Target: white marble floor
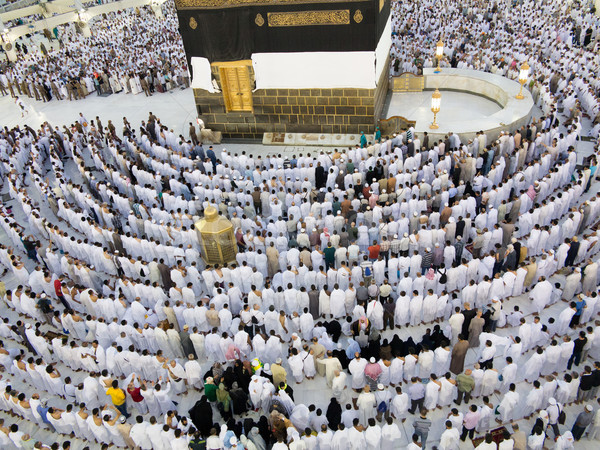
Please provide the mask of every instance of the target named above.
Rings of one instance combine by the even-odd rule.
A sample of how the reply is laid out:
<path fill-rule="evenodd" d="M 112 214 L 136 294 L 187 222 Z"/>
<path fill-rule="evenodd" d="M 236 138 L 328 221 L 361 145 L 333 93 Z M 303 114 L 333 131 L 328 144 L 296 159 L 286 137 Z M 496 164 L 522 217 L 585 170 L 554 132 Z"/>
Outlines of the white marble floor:
<path fill-rule="evenodd" d="M 122 125 L 122 118 L 126 117 L 136 128 L 142 120 L 146 120 L 151 110 L 167 126 L 178 134 L 188 137 L 188 123 L 196 119 L 196 112 L 192 89 L 177 89 L 164 94 L 156 93 L 150 98 L 141 93 L 137 95 L 121 93 L 99 98 L 94 92 L 84 100 L 72 101 L 61 101 L 53 100 L 47 103 L 25 97 L 24 101 L 30 112 L 22 118 L 18 107 L 10 96 L 0 97 L 0 126 L 11 128 L 17 125 L 28 125 L 35 128 L 47 120 L 54 126 L 70 125 L 76 121 L 81 111 L 90 121 L 100 116 L 104 126 L 111 119 L 120 135 Z M 449 91 L 444 93 L 439 120 L 449 119 L 456 120 L 456 114 L 460 114 L 466 120 L 495 113 L 501 108 L 493 102 L 479 96 Z M 293 146 L 273 146 L 263 145 L 259 142 L 232 142 L 224 140 L 222 144 L 214 146 L 218 155 L 224 147 L 234 154 L 245 150 L 248 154 L 267 156 L 281 154 L 285 157 L 290 157 L 295 154 L 314 154 L 326 149 L 316 146 L 311 147 Z M 430 93 L 416 93 L 412 102 L 400 101 L 399 95 L 411 95 L 415 93 L 401 94 L 391 94 L 388 110 L 383 117 L 397 115 L 412 118 L 412 111 L 417 112 L 430 121 L 433 117 L 429 107 Z M 592 153 L 594 144 L 590 142 L 577 142 L 578 160 Z M 445 108 L 445 104 L 462 104 L 468 104 L 468 108 Z M 539 117 L 542 112 L 534 106 L 534 116 Z M 589 128 L 589 120 L 584 119 L 584 129 Z"/>
<path fill-rule="evenodd" d="M 461 92 L 449 91 L 442 91 L 441 109 L 437 117 L 438 122 L 449 121 L 463 120 L 467 121 L 489 116 L 503 109 L 496 103 L 481 96 Z M 434 119 L 431 110 L 431 91 L 424 91 L 422 92 L 393 93 L 387 109 L 382 116 L 389 118 L 395 116 L 402 116 L 409 120 L 414 120 L 419 123 L 424 122 L 430 122 Z"/>
<path fill-rule="evenodd" d="M 192 89 L 175 89 L 165 93 L 156 93 L 147 98 L 143 93 L 135 95 L 123 93 L 113 94 L 107 97 L 100 97 L 94 92 L 82 100 L 73 101 L 63 100 L 52 100 L 46 103 L 22 96 L 29 112 L 22 118 L 19 108 L 11 97 L 7 96 L 0 98 L 0 124 L 10 128 L 14 126 L 27 124 L 33 127 L 38 127 L 41 123 L 48 121 L 54 126 L 70 125 L 75 122 L 81 111 L 87 119 L 92 120 L 98 115 L 105 126 L 110 119 L 121 133 L 123 117 L 127 117 L 131 124 L 137 127 L 140 121 L 147 119 L 150 110 L 177 134 L 183 134 L 187 136 L 188 122 L 195 121 L 196 113 Z"/>

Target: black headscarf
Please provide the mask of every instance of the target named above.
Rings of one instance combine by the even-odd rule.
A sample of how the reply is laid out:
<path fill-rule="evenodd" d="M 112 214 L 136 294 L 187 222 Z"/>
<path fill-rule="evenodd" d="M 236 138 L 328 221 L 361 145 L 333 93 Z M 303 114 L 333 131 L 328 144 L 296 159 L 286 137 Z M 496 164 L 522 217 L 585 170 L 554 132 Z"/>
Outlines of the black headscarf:
<path fill-rule="evenodd" d="M 188 411 L 189 416 L 193 424 L 203 437 L 207 437 L 210 435 L 210 431 L 213 426 L 213 413 L 212 408 L 207 399 L 206 396 L 202 396 L 200 400 Z"/>
<path fill-rule="evenodd" d="M 251 375 L 246 369 L 243 364 L 240 360 L 235 360 L 233 371 L 235 375 L 235 379 L 241 389 L 247 391 L 251 380 Z"/>
<path fill-rule="evenodd" d="M 331 430 L 337 431 L 341 420 L 342 409 L 336 398 L 332 397 L 329 405 L 327 409 L 326 416 L 328 420 L 328 425 Z"/>
<path fill-rule="evenodd" d="M 402 356 L 402 357 L 406 356 L 406 351 L 404 343 L 399 337 L 396 333 L 392 339 L 390 343 L 392 350 L 393 355 L 396 356 Z"/>
<path fill-rule="evenodd" d="M 248 395 L 243 389 L 239 387 L 237 382 L 234 382 L 230 391 L 229 392 L 233 408 L 233 414 L 239 415 L 244 414 L 248 409 Z"/>
<path fill-rule="evenodd" d="M 268 447 L 271 440 L 271 433 L 268 421 L 266 416 L 262 415 L 260 418 L 257 426 L 259 430 L 259 433 L 267 444 Z"/>
<path fill-rule="evenodd" d="M 475 192 L 473 189 L 470 181 L 467 181 L 465 184 L 465 189 L 463 195 L 464 198 L 467 198 L 471 196 L 475 196 Z"/>

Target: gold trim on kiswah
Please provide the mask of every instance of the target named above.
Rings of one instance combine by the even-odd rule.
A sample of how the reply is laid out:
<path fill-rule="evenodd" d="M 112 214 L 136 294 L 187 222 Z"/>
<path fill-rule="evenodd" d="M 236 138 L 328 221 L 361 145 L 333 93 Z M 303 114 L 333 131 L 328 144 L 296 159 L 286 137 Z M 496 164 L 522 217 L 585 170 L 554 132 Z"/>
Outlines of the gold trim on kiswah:
<path fill-rule="evenodd" d="M 189 9 L 212 9 L 231 8 L 247 6 L 258 6 L 281 5 L 308 4 L 338 3 L 359 2 L 363 2 L 366 0 L 175 0 L 176 7 L 178 10 Z"/>
<path fill-rule="evenodd" d="M 304 26 L 331 25 L 346 25 L 350 23 L 350 10 L 324 10 L 322 11 L 304 11 L 267 13 L 267 21 L 269 27 L 281 27 Z"/>

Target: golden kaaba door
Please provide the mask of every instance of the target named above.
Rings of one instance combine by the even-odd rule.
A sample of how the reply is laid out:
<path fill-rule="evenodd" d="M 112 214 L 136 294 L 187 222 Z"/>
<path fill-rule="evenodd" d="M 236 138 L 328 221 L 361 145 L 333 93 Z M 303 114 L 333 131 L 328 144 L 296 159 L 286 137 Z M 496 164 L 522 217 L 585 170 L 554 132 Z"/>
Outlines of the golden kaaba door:
<path fill-rule="evenodd" d="M 249 72 L 247 65 L 241 62 L 233 62 L 219 66 L 220 79 L 227 112 L 241 112 L 239 111 L 253 112 L 252 93 L 252 85 Z"/>

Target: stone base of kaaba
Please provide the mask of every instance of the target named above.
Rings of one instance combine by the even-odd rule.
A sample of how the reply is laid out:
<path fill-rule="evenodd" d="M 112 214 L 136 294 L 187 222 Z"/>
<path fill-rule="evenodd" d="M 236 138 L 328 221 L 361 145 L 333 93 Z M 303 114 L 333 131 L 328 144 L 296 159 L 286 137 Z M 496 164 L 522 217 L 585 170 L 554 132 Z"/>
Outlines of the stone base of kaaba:
<path fill-rule="evenodd" d="M 362 130 L 366 134 L 373 134 L 375 127 L 375 97 L 376 89 L 260 89 L 252 92 L 253 112 L 227 112 L 222 93 L 213 93 L 200 89 L 193 89 L 199 116 L 211 130 L 219 131 L 227 138 L 238 138 L 263 139 L 264 133 L 338 134 L 349 135 L 358 135 Z"/>

